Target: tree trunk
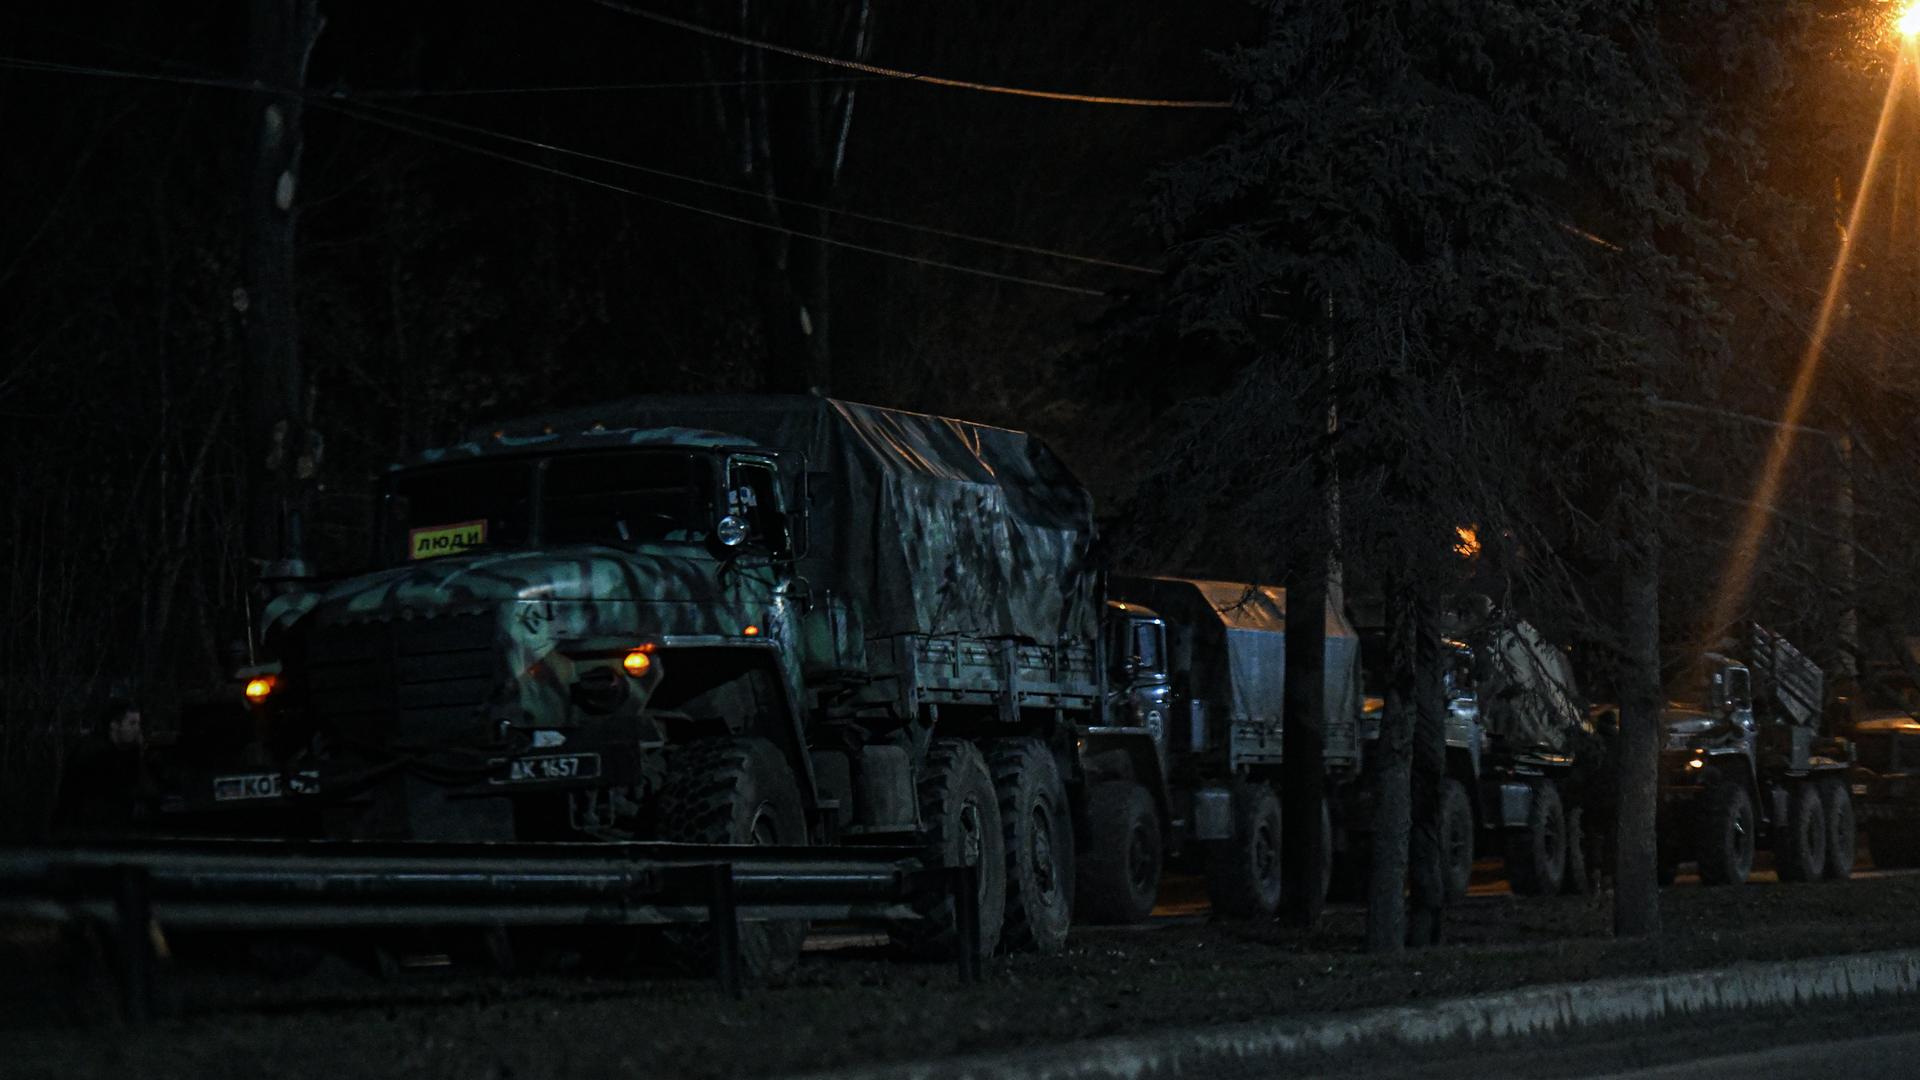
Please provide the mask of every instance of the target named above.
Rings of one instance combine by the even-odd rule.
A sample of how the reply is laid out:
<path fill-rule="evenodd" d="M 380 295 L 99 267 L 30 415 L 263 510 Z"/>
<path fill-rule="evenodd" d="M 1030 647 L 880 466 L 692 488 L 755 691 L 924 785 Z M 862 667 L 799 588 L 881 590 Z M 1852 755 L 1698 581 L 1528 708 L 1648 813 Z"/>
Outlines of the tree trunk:
<path fill-rule="evenodd" d="M 717 95 L 720 119 L 737 133 L 735 163 L 743 181 L 762 192 L 761 215 L 766 226 L 756 242 L 756 298 L 764 340 L 763 385 L 770 392 L 829 394 L 833 383 L 831 339 L 831 245 L 817 238 L 831 237 L 832 219 L 824 208 L 831 200 L 843 165 L 857 85 L 812 83 L 801 89 L 781 85 L 769 93 L 768 81 L 811 74 L 808 64 L 755 51 L 739 59 L 738 77 L 755 84 L 741 87 L 738 96 Z M 802 4 L 780 5 L 742 0 L 725 14 L 743 34 L 777 40 L 808 41 L 826 53 L 863 58 L 871 45 L 872 0 L 815 0 Z"/>
<path fill-rule="evenodd" d="M 1627 652 L 1620 682 L 1620 727 L 1615 746 L 1616 830 L 1614 923 L 1616 936 L 1645 936 L 1659 933 L 1656 817 L 1659 720 L 1663 694 L 1659 655 L 1659 581 L 1660 547 L 1656 509 L 1657 487 L 1649 481 L 1641 495 L 1648 508 L 1636 535 L 1626 538 L 1626 563 L 1622 569 L 1622 606 Z"/>
<path fill-rule="evenodd" d="M 1324 906 L 1324 896 L 1317 884 L 1320 869 L 1332 856 L 1319 826 L 1325 797 L 1324 754 L 1326 693 L 1325 636 L 1329 590 L 1323 557 L 1288 588 L 1286 610 L 1285 725 L 1283 731 L 1283 881 L 1287 883 L 1285 913 L 1290 922 L 1309 929 L 1317 922 Z"/>
<path fill-rule="evenodd" d="M 301 557 L 299 530 L 301 491 L 315 464 L 304 429 L 303 378 L 298 348 L 295 272 L 296 197 L 302 148 L 302 92 L 308 60 L 323 26 L 316 0 L 254 0 L 250 28 L 254 78 L 262 88 L 256 99 L 256 150 L 248 191 L 243 290 L 234 299 L 243 319 L 247 355 L 248 557 L 260 565 Z"/>
<path fill-rule="evenodd" d="M 1445 865 L 1441 827 L 1441 798 L 1446 766 L 1446 704 L 1444 683 L 1445 661 L 1441 649 L 1437 598 L 1424 589 L 1419 597 L 1416 627 L 1414 684 L 1416 695 L 1410 768 L 1410 906 L 1407 943 L 1414 947 L 1440 944 L 1446 899 Z"/>
<path fill-rule="evenodd" d="M 1415 721 L 1415 659 L 1417 615 L 1410 590 L 1396 583 L 1387 594 L 1388 642 L 1388 691 L 1378 740 L 1374 749 L 1377 765 L 1374 773 L 1377 786 L 1372 825 L 1372 862 L 1368 887 L 1366 941 L 1368 952 L 1395 952 L 1403 950 L 1406 938 L 1405 888 L 1407 879 L 1411 814 L 1410 783 L 1412 737 Z"/>

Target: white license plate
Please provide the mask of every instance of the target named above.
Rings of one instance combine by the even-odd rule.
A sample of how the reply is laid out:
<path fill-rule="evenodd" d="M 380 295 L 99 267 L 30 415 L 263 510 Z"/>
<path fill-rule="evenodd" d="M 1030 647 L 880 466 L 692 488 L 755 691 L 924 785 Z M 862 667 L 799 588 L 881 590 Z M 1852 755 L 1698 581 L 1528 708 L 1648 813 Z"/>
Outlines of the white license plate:
<path fill-rule="evenodd" d="M 216 801 L 233 801 L 276 798 L 282 794 L 282 777 L 276 773 L 259 773 L 216 777 L 213 781 L 213 796 Z"/>
<path fill-rule="evenodd" d="M 598 754 L 574 754 L 570 755 L 545 755 L 519 758 L 510 760 L 506 782 L 511 783 L 590 778 L 599 776 L 600 759 Z"/>

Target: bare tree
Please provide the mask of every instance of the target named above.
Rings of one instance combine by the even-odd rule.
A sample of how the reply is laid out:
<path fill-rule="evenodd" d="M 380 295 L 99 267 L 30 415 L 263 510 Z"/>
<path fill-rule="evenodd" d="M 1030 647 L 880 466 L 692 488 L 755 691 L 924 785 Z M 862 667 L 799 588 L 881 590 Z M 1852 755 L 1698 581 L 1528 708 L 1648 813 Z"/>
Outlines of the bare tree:
<path fill-rule="evenodd" d="M 823 208 L 832 201 L 845 163 L 859 84 L 852 71 L 839 80 L 818 64 L 745 46 L 717 45 L 707 52 L 708 68 L 716 83 L 732 82 L 714 91 L 715 116 L 726 135 L 728 166 L 743 184 L 759 192 L 754 212 L 767 227 L 755 233 L 756 290 L 765 350 L 764 384 L 772 391 L 828 393 L 833 382 L 831 246 L 816 239 L 832 234 L 832 216 Z M 715 4 L 712 15 L 737 34 L 851 60 L 865 59 L 872 44 L 872 0 L 805 0 L 793 3 L 739 0 L 732 4 Z"/>

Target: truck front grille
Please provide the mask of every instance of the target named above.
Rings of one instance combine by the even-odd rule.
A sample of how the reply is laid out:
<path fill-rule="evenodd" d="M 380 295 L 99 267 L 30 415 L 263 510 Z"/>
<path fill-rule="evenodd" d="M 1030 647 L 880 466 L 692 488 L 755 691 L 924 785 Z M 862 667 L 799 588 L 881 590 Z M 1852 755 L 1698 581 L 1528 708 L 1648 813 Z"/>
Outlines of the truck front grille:
<path fill-rule="evenodd" d="M 494 646 L 495 621 L 491 613 L 316 627 L 309 638 L 303 682 L 313 720 L 359 745 L 401 751 L 415 751 L 487 741 L 491 735 L 484 713 L 485 702 L 500 679 Z"/>

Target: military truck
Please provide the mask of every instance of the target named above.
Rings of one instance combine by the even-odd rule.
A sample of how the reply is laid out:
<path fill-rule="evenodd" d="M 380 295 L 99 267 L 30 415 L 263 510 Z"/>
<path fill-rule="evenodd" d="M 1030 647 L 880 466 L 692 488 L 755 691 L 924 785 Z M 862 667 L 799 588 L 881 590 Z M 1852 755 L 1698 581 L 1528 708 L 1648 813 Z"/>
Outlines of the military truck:
<path fill-rule="evenodd" d="M 1103 709 L 1090 496 L 1038 438 L 985 425 L 813 397 L 720 398 L 659 396 L 506 423 L 393 468 L 382 485 L 375 569 L 335 580 L 290 582 L 263 614 L 263 663 L 248 682 L 251 718 L 185 740 L 196 748 L 163 807 L 182 821 L 199 814 L 333 837 L 433 840 L 645 839 L 776 844 L 925 840 L 944 863 L 978 865 L 985 948 L 1058 950 L 1067 936 L 1084 784 L 1074 739 Z M 898 930 L 903 947 L 936 953 L 954 942 L 950 899 L 934 918 Z M 762 954 L 792 955 L 802 927 L 760 927 Z"/>
<path fill-rule="evenodd" d="M 1742 884 L 1750 876 L 1758 844 L 1770 845 L 1780 878 L 1785 881 L 1844 880 L 1852 873 L 1856 840 L 1848 775 L 1853 751 L 1846 739 L 1822 735 L 1824 679 L 1820 668 L 1783 638 L 1755 624 L 1750 628 L 1744 663 L 1722 651 L 1705 654 L 1682 701 L 1662 711 L 1664 740 L 1659 770 L 1658 867 L 1661 883 L 1671 883 L 1681 862 L 1693 858 L 1705 885 Z"/>
<path fill-rule="evenodd" d="M 1106 655 L 1111 668 L 1106 723 L 1087 728 L 1081 745 L 1088 790 L 1091 845 L 1081 855 L 1076 881 L 1081 918 L 1125 924 L 1144 919 L 1152 910 L 1163 866 L 1170 859 L 1199 856 L 1214 910 L 1234 917 L 1272 916 L 1282 898 L 1280 781 L 1286 668 L 1286 593 L 1281 588 L 1233 582 L 1171 578 L 1114 578 L 1109 587 Z M 1325 626 L 1325 758 L 1330 791 L 1359 776 L 1358 640 L 1350 624 L 1335 610 Z M 1331 807 L 1323 802 L 1321 826 L 1332 846 L 1334 823 Z M 1325 889 L 1329 867 L 1321 866 L 1318 879 L 1301 887 Z"/>
<path fill-rule="evenodd" d="M 1448 782 L 1443 794 L 1443 840 L 1448 852 L 1448 887 L 1454 897 L 1465 895 L 1472 868 L 1463 818 L 1471 811 L 1475 853 L 1499 853 L 1510 887 L 1521 895 L 1553 895 L 1565 890 L 1584 891 L 1590 883 L 1586 820 L 1594 772 L 1599 763 L 1599 742 L 1580 696 L 1568 656 L 1523 619 L 1491 619 L 1463 632 L 1464 640 L 1450 643 L 1456 661 L 1448 682 L 1449 724 Z M 1478 742 L 1478 747 L 1457 747 L 1457 737 Z"/>
<path fill-rule="evenodd" d="M 1898 658 L 1869 663 L 1860 680 L 1859 695 L 1847 704 L 1844 732 L 1855 749 L 1855 766 L 1849 779 L 1856 816 L 1867 837 L 1870 859 L 1877 868 L 1910 868 L 1920 864 L 1920 683 L 1915 677 L 1920 671 L 1920 639 L 1906 638 L 1892 642 Z"/>
<path fill-rule="evenodd" d="M 1597 802 L 1591 778 L 1602 765 L 1601 742 L 1584 712 L 1567 656 L 1524 621 L 1499 615 L 1488 605 L 1462 604 L 1475 613 L 1447 619 L 1440 649 L 1444 703 L 1445 771 L 1440 794 L 1440 838 L 1446 889 L 1451 900 L 1466 895 L 1477 857 L 1499 855 L 1513 891 L 1525 895 L 1546 895 L 1589 888 L 1591 849 L 1583 829 L 1588 802 Z M 1366 693 L 1361 732 L 1363 748 L 1377 741 L 1383 706 L 1386 661 L 1384 631 L 1370 626 L 1361 632 Z M 1367 776 L 1350 791 L 1359 804 L 1349 811 L 1354 857 L 1364 864 L 1371 785 Z M 1364 877 L 1365 865 L 1351 865 L 1343 878 Z"/>

